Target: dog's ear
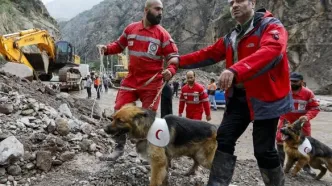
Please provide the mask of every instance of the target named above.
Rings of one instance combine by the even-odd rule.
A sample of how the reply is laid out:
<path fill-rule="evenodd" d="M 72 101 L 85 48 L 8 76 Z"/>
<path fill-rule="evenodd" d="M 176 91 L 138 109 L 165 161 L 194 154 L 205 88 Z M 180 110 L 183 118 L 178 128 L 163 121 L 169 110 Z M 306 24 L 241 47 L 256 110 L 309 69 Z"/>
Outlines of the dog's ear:
<path fill-rule="evenodd" d="M 303 122 L 299 119 L 297 120 L 293 123 L 293 125 L 295 130 L 301 130 L 305 122 Z"/>
<path fill-rule="evenodd" d="M 289 123 L 290 123 L 287 119 L 283 119 L 283 127 L 288 127 Z"/>
<path fill-rule="evenodd" d="M 148 117 L 148 112 L 144 110 L 140 111 L 142 112 L 137 113 L 135 117 L 137 118 Z"/>

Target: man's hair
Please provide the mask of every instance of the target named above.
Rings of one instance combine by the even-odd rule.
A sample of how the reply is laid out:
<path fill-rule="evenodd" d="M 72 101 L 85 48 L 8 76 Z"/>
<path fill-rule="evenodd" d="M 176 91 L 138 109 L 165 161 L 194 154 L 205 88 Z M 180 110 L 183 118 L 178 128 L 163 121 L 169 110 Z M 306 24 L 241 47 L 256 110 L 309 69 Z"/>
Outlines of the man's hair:
<path fill-rule="evenodd" d="M 210 79 L 212 80 L 210 81 L 215 82 L 215 79 L 213 78 Z"/>
<path fill-rule="evenodd" d="M 145 8 L 150 8 L 153 3 L 156 2 L 162 2 L 159 0 L 147 0 L 145 4 Z"/>

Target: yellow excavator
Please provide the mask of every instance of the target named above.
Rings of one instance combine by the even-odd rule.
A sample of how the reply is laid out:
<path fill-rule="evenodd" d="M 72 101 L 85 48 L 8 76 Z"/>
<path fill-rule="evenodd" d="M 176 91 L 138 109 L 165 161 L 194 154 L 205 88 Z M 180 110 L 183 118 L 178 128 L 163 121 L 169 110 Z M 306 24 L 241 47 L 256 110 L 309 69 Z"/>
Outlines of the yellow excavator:
<path fill-rule="evenodd" d="M 118 64 L 116 65 L 114 65 L 114 71 L 115 77 L 110 79 L 112 83 L 111 86 L 119 86 L 122 80 L 123 79 L 127 76 L 128 72 L 128 61 L 127 56 L 121 53 L 119 53 L 118 55 L 117 53 L 118 60 Z"/>
<path fill-rule="evenodd" d="M 14 74 L 23 77 L 39 79 L 42 81 L 50 81 L 54 75 L 59 75 L 59 80 L 57 81 L 67 84 L 75 85 L 82 79 L 79 69 L 80 61 L 80 57 L 75 54 L 75 49 L 73 45 L 66 41 L 59 41 L 55 43 L 54 39 L 47 30 L 33 29 L 29 29 L 14 33 L 0 36 L 0 54 L 8 61 L 8 66 L 7 70 Z M 25 47 L 29 47 L 29 51 L 34 50 L 33 47 L 37 47 L 40 52 L 27 52 Z"/>

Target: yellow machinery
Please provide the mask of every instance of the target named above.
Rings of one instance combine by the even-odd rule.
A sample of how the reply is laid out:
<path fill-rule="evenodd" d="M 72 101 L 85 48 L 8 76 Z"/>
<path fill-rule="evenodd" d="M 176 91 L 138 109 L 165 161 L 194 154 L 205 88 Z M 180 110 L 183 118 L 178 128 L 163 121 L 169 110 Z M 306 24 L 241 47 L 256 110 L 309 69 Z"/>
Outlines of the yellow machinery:
<path fill-rule="evenodd" d="M 59 41 L 55 43 L 54 40 L 46 30 L 33 29 L 29 29 L 15 33 L 0 36 L 0 53 L 7 61 L 12 62 L 19 64 L 23 64 L 29 68 L 33 71 L 36 77 L 43 81 L 48 81 L 52 79 L 53 74 L 58 75 L 60 82 L 70 82 L 74 83 L 82 78 L 78 67 L 80 64 L 80 60 L 79 56 L 75 55 L 75 48 L 69 42 L 65 41 Z M 23 51 L 23 47 L 31 47 L 35 46 L 39 49 L 40 53 Z M 21 68 L 22 66 L 18 67 Z"/>
<path fill-rule="evenodd" d="M 115 78 L 111 80 L 112 82 L 115 86 L 119 86 L 121 81 L 127 76 L 128 72 L 128 61 L 127 56 L 121 53 L 117 55 L 118 57 L 118 65 L 114 65 Z"/>

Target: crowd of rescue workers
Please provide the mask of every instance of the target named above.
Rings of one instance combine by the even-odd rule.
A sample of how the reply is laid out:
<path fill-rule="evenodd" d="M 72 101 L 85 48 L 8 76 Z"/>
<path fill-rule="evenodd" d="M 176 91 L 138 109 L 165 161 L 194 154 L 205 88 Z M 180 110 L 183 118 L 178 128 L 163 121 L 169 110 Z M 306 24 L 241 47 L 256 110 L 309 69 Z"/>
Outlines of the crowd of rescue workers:
<path fill-rule="evenodd" d="M 318 141 L 312 141 L 310 121 L 320 112 L 319 103 L 311 90 L 307 88 L 303 76 L 299 72 L 290 72 L 287 56 L 287 44 L 288 36 L 287 31 L 279 19 L 275 18 L 270 12 L 264 9 L 255 10 L 256 0 L 228 0 L 231 14 L 237 23 L 236 27 L 227 34 L 223 36 L 212 45 L 197 51 L 180 56 L 176 43 L 166 29 L 160 25 L 164 6 L 160 0 L 146 0 L 143 19 L 128 25 L 117 40 L 107 45 L 98 45 L 102 55 L 112 55 L 123 52 L 127 47 L 130 60 L 129 73 L 122 82 L 117 94 L 114 109 L 115 113 L 121 110 L 123 106 L 141 100 L 143 108 L 157 112 L 161 99 L 161 114 L 162 118 L 172 113 L 172 96 L 179 97 L 178 117 L 189 118 L 188 122 L 195 120 L 201 120 L 205 111 L 206 121 L 211 121 L 211 109 L 217 110 L 215 95 L 217 90 L 225 90 L 225 110 L 222 121 L 217 130 L 217 146 L 210 171 L 208 186 L 226 186 L 230 184 L 233 175 L 236 159 L 234 154 L 236 142 L 246 129 L 253 122 L 253 136 L 254 154 L 264 182 L 266 186 L 285 186 L 285 175 L 297 159 L 300 163 L 296 164 L 294 175 L 301 169 L 310 176 L 320 179 L 323 175 L 316 175 L 312 168 L 332 171 L 332 166 L 327 163 L 322 169 L 322 163 L 311 164 L 314 158 L 319 157 L 331 162 L 332 152 L 328 147 Z M 210 84 L 204 85 L 198 83 L 194 80 L 200 74 L 195 74 L 191 69 L 212 65 L 224 61 L 227 65 L 221 73 L 219 79 L 211 78 Z M 284 141 L 297 129 L 294 123 L 300 123 L 299 143 L 294 150 L 306 157 L 306 161 L 300 162 L 300 157 L 284 166 L 287 155 Z M 101 157 L 101 160 L 109 160 L 114 161 L 123 154 L 127 136 L 122 134 L 112 136 L 117 144 L 112 153 L 106 156 Z M 91 96 L 91 88 L 93 85 L 98 93 L 97 99 L 100 99 L 101 84 L 105 84 L 105 92 L 108 90 L 108 77 L 88 77 L 86 86 L 89 99 Z M 171 81 L 178 69 L 186 69 L 186 80 L 181 82 Z M 316 148 L 328 148 L 325 153 L 318 154 L 312 151 Z"/>

